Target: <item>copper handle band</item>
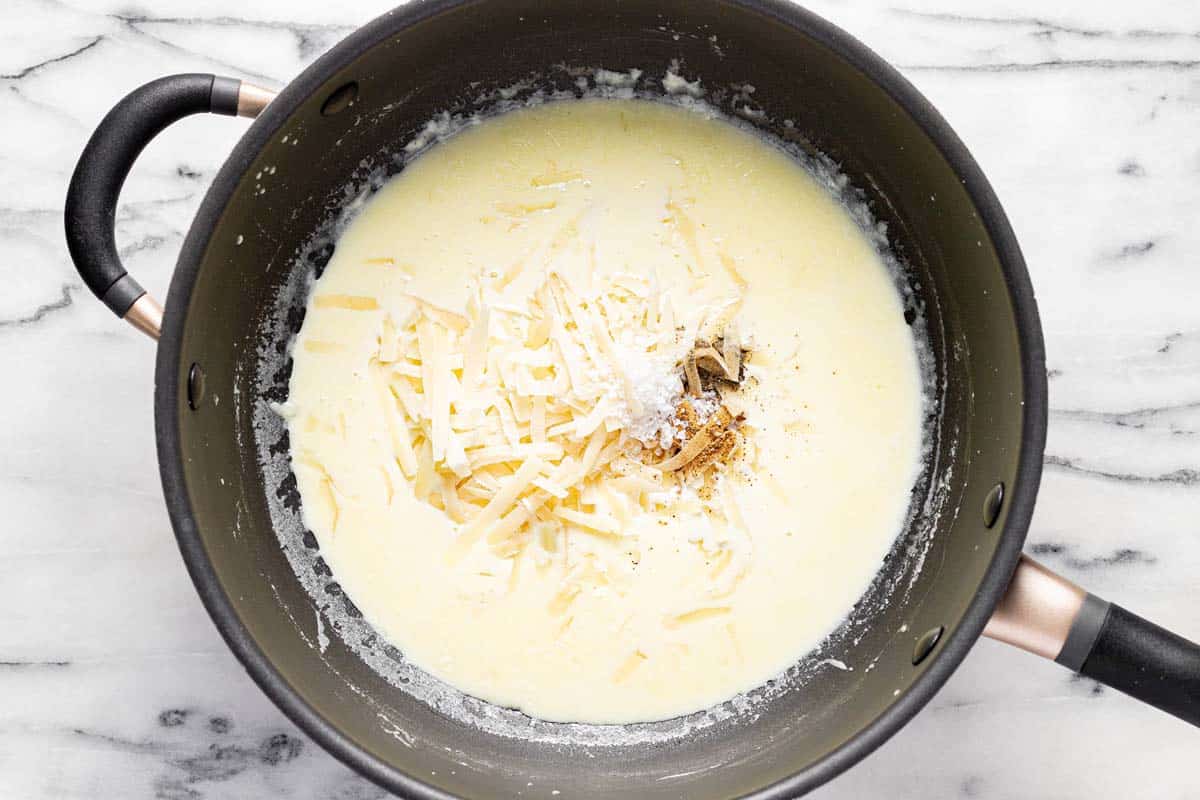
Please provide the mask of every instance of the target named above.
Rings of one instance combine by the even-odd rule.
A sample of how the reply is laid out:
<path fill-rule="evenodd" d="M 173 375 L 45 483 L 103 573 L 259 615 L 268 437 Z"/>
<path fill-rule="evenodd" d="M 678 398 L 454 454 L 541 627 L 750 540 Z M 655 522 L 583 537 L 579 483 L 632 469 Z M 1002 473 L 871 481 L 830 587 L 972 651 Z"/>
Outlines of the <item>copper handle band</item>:
<path fill-rule="evenodd" d="M 258 116 L 273 99 L 277 96 L 277 92 L 243 81 L 239 88 L 237 102 L 237 116 L 253 118 Z"/>
<path fill-rule="evenodd" d="M 1084 590 L 1025 555 L 1022 555 L 1006 593 L 995 609 L 984 630 L 984 635 L 1051 660 L 1059 658 L 1088 595 Z"/>
<path fill-rule="evenodd" d="M 163 316 L 163 309 L 160 303 L 147 292 L 137 299 L 127 312 L 123 319 L 138 330 L 156 340 L 160 338 Z"/>

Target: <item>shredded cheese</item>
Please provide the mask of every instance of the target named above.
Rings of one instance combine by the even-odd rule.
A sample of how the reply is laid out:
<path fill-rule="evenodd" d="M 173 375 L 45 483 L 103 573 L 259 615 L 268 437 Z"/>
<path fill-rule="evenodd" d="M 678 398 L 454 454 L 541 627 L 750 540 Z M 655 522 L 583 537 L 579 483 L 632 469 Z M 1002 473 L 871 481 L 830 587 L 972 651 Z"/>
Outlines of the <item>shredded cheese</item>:
<path fill-rule="evenodd" d="M 660 291 L 657 277 L 630 272 L 594 277 L 578 287 L 551 270 L 521 304 L 501 291 L 524 267 L 524 263 L 477 277 L 463 315 L 412 296 L 414 310 L 403 319 L 380 313 L 379 348 L 370 365 L 398 467 L 418 498 L 442 510 L 460 526 L 446 558 L 454 564 L 482 543 L 492 556 L 513 561 L 508 586 L 519 580 L 521 555 L 534 543 L 534 562 L 542 569 L 553 559 L 575 565 L 601 542 L 623 540 L 636 510 L 659 508 L 679 498 L 684 474 L 674 472 L 710 443 L 711 436 L 696 436 L 670 457 L 682 434 L 676 410 L 685 392 L 680 370 L 705 322 L 737 304 L 737 298 L 704 303 Z M 608 582 L 601 567 L 565 573 L 562 592 L 551 602 L 551 613 L 564 613 L 586 585 L 600 586 Z M 723 505 L 711 506 L 731 527 L 742 525 L 734 498 L 722 494 Z M 727 368 L 738 340 L 732 337 L 703 355 Z M 737 559 L 729 552 L 717 557 L 723 580 Z M 685 624 L 709 613 L 685 612 L 667 624 Z M 341 307 L 367 305 L 341 298 L 324 301 Z M 686 218 L 676 207 L 675 218 L 687 228 Z"/>
<path fill-rule="evenodd" d="M 417 466 L 416 454 L 413 450 L 409 431 L 405 422 L 399 418 L 390 388 L 385 383 L 380 374 L 380 369 L 376 367 L 373 377 L 377 389 L 377 393 L 393 447 L 395 458 L 405 476 L 409 478 L 415 477 Z"/>

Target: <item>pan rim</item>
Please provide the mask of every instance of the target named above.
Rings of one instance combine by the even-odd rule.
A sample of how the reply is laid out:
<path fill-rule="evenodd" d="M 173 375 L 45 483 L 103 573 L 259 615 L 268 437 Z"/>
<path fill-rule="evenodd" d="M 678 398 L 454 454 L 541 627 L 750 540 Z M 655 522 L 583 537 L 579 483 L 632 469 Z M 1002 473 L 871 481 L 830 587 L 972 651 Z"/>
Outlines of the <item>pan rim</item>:
<path fill-rule="evenodd" d="M 802 794 L 828 781 L 866 757 L 916 715 L 948 679 L 981 634 L 989 616 L 1003 594 L 1019 559 L 1039 489 L 1047 423 L 1047 386 L 1043 337 L 1032 286 L 1017 240 L 996 195 L 969 151 L 932 104 L 889 64 L 844 30 L 787 0 L 717 0 L 772 19 L 824 45 L 886 92 L 920 127 L 961 180 L 997 252 L 1016 322 L 1022 372 L 1023 418 L 1017 473 L 1009 492 L 1008 513 L 991 562 L 962 619 L 913 683 L 888 709 L 823 758 L 787 778 L 744 796 L 756 800 L 782 800 Z M 292 80 L 236 144 L 208 190 L 186 236 L 170 285 L 156 359 L 154 408 L 159 467 L 168 512 L 185 565 L 205 607 L 225 641 L 258 686 L 292 722 L 339 760 L 388 791 L 423 800 L 455 800 L 453 796 L 416 779 L 367 752 L 303 699 L 251 637 L 221 585 L 199 535 L 187 491 L 179 425 L 182 384 L 179 365 L 187 307 L 212 232 L 244 173 L 264 146 L 298 107 L 335 74 L 368 49 L 409 27 L 460 6 L 489 0 L 424 0 L 388 12 L 349 34 Z"/>

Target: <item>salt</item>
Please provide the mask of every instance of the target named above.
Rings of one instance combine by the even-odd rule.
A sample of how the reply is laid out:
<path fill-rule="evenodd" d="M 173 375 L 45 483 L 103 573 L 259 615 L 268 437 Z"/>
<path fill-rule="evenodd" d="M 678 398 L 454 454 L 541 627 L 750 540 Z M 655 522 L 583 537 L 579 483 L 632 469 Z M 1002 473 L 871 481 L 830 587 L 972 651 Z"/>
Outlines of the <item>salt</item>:
<path fill-rule="evenodd" d="M 626 409 L 627 419 L 621 420 L 629 435 L 646 445 L 656 444 L 666 449 L 676 437 L 675 410 L 683 392 L 682 382 L 677 369 L 675 355 L 639 350 L 625 350 L 622 354 L 622 365 L 626 372 L 639 413 L 633 414 L 631 409 Z"/>

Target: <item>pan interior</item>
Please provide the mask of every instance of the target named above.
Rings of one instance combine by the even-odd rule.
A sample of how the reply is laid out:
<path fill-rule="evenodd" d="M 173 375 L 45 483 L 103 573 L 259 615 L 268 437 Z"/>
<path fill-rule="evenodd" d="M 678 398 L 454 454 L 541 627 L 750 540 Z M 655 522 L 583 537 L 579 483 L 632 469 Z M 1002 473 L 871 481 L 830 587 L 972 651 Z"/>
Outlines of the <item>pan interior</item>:
<path fill-rule="evenodd" d="M 991 238 L 955 170 L 915 118 L 815 32 L 804 33 L 761 9 L 729 3 L 662 2 L 605 8 L 571 0 L 551 7 L 513 2 L 423 5 L 381 20 L 357 36 L 358 53 L 343 44 L 297 81 L 279 101 L 296 104 L 289 114 L 268 113 L 243 140 L 240 176 L 213 189 L 229 196 L 199 252 L 176 365 L 181 388 L 194 362 L 206 375 L 207 392 L 194 411 L 184 399 L 175 410 L 188 498 L 203 551 L 240 624 L 294 692 L 355 745 L 391 768 L 455 795 L 728 797 L 761 789 L 819 762 L 899 701 L 935 657 L 913 666 L 914 644 L 927 630 L 957 627 L 990 564 L 1004 525 L 986 529 L 979 511 L 993 484 L 1015 480 L 1022 421 L 1021 354 L 1005 276 Z M 287 465 L 287 434 L 268 404 L 286 399 L 289 338 L 299 328 L 309 281 L 328 261 L 340 225 L 372 190 L 431 142 L 478 117 L 518 105 L 601 93 L 694 104 L 691 93 L 669 94 L 662 83 L 668 73 L 703 83 L 705 103 L 785 145 L 844 200 L 893 265 L 923 348 L 931 392 L 927 470 L 914 490 L 910 520 L 873 584 L 841 629 L 781 679 L 710 711 L 667 722 L 622 727 L 550 724 L 469 698 L 423 674 L 374 634 L 342 591 L 300 521 L 298 491 Z"/>

